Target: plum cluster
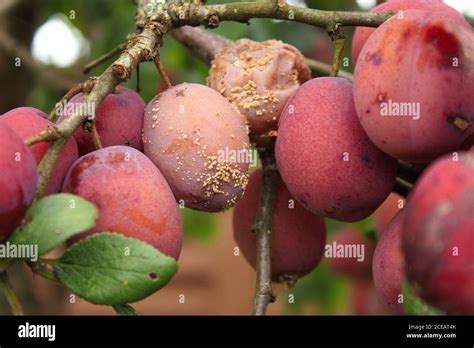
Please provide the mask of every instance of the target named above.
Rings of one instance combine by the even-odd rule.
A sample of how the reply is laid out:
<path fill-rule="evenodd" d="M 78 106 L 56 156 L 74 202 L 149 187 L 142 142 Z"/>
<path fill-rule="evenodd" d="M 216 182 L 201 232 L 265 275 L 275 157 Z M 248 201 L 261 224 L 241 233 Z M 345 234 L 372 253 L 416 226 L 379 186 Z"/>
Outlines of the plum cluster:
<path fill-rule="evenodd" d="M 99 213 L 97 226 L 72 239 L 72 243 L 100 231 L 112 231 L 143 240 L 175 259 L 179 257 L 184 236 L 179 206 L 209 212 L 219 212 L 233 207 L 234 238 L 246 260 L 254 267 L 256 263 L 256 237 L 252 232 L 262 187 L 262 170 L 250 171 L 253 147 L 274 152 L 279 175 L 272 217 L 272 280 L 278 282 L 292 282 L 312 271 L 326 255 L 331 271 L 354 280 L 353 300 L 357 309 L 360 298 L 371 303 L 372 310 L 358 309 L 354 312 L 366 314 L 378 310 L 404 314 L 402 284 L 406 278 L 423 300 L 448 313 L 474 313 L 474 126 L 474 31 L 458 12 L 437 0 L 392 0 L 373 8 L 374 12 L 392 11 L 396 14 L 376 29 L 356 28 L 351 54 L 355 63 L 354 83 L 339 77 L 313 78 L 302 54 L 294 47 L 277 40 L 258 42 L 242 39 L 230 44 L 217 55 L 212 63 L 206 85 L 185 82 L 166 89 L 146 104 L 136 92 L 124 87 L 117 87 L 66 144 L 57 160 L 46 193 L 69 192 L 82 196 L 97 206 Z M 0 150 L 0 241 L 5 240 L 20 223 L 27 208 L 35 198 L 38 175 L 36 168 L 50 146 L 46 141 L 26 147 L 25 141 L 54 124 L 40 110 L 22 106 L 0 116 L 0 137 L 4 143 Z M 393 192 L 400 160 L 425 168 L 406 199 Z M 376 235 L 371 239 L 358 228 L 350 226 L 336 232 L 327 243 L 326 218 L 348 223 L 357 222 L 373 215 Z M 87 94 L 72 97 L 57 120 L 62 123 L 70 116 L 87 110 Z M 340 246 L 343 251 L 352 246 L 363 246 L 362 259 L 328 256 L 327 248 Z M 372 290 L 377 293 L 380 301 L 370 299 Z"/>

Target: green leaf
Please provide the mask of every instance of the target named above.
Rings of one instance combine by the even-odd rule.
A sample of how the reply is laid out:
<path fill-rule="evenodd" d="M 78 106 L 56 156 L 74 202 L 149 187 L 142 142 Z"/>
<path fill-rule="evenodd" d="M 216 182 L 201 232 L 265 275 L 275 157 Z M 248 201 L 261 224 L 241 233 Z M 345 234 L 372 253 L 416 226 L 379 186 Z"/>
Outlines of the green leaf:
<path fill-rule="evenodd" d="M 174 259 L 163 254 L 152 246 L 138 239 L 126 237 L 116 233 L 105 232 L 92 235 L 80 241 L 67 250 L 59 260 L 55 261 L 53 266 L 56 273 L 61 282 L 79 296 L 95 304 L 112 305 L 127 304 L 143 299 L 166 285 L 176 272 L 178 267 Z"/>
<path fill-rule="evenodd" d="M 68 239 L 72 236 L 85 231 L 95 226 L 95 221 L 98 215 L 96 207 L 91 203 L 77 195 L 63 193 L 47 196 L 33 203 L 26 213 L 25 217 L 26 223 L 15 230 L 8 241 L 13 244 L 21 244 L 38 245 L 38 254 L 42 255 L 53 249 Z"/>
<path fill-rule="evenodd" d="M 140 314 L 138 311 L 131 306 L 127 304 L 123 304 L 119 305 L 114 305 L 113 307 L 117 314 L 121 316 L 139 316 Z"/>
<path fill-rule="evenodd" d="M 404 307 L 406 315 L 444 315 L 441 311 L 429 305 L 417 296 L 414 290 L 411 286 L 406 278 L 403 281 L 402 291 L 404 300 Z"/>

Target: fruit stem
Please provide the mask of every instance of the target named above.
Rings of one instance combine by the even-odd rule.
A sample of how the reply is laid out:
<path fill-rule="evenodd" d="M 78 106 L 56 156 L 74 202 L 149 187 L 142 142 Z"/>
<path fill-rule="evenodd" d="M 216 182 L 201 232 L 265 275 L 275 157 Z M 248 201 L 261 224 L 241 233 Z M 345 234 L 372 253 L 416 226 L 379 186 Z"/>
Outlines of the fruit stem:
<path fill-rule="evenodd" d="M 161 61 L 159 52 L 158 52 L 154 60 L 155 64 L 160 75 L 162 79 L 165 84 L 167 89 L 171 87 L 172 87 L 172 85 L 168 76 Z M 157 92 L 159 93 L 159 89 Z"/>
<path fill-rule="evenodd" d="M 333 60 L 331 69 L 330 76 L 334 77 L 338 76 L 341 59 L 343 54 L 345 39 L 344 34 L 341 27 L 337 26 L 329 31 L 331 38 L 333 42 L 334 50 Z"/>
<path fill-rule="evenodd" d="M 256 286 L 255 290 L 253 315 L 265 315 L 268 304 L 275 301 L 276 297 L 273 293 L 272 289 L 271 274 L 271 264 L 272 224 L 273 211 L 279 174 L 277 169 L 273 150 L 260 150 L 259 153 L 262 163 L 262 188 L 260 194 L 259 204 L 255 223 L 252 227 L 252 232 L 256 233 Z"/>
<path fill-rule="evenodd" d="M 104 148 L 103 147 L 100 138 L 100 136 L 97 130 L 97 128 L 95 122 L 92 124 L 91 133 L 93 142 L 96 150 Z"/>
<path fill-rule="evenodd" d="M 393 192 L 395 192 L 405 198 L 407 197 L 412 187 L 412 184 L 398 177 L 397 176 L 396 181 L 393 190 Z"/>
<path fill-rule="evenodd" d="M 12 287 L 7 274 L 6 272 L 2 272 L 1 274 L 0 272 L 0 288 L 2 291 L 11 309 L 13 315 L 20 315 L 20 316 L 24 315 L 24 313 L 21 304 Z"/>

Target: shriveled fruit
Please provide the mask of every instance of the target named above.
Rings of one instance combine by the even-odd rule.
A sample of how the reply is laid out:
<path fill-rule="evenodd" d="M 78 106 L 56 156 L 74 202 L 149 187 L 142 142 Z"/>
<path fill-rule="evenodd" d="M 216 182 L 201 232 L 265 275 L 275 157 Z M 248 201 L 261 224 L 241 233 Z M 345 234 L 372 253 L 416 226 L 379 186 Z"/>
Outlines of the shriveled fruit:
<path fill-rule="evenodd" d="M 142 240 L 150 244 L 168 256 L 178 259 L 182 243 L 182 224 L 179 210 L 172 193 L 166 181 L 158 169 L 144 154 L 133 148 L 125 146 L 113 146 L 92 152 L 78 159 L 70 169 L 64 183 L 63 191 L 76 194 L 88 200 L 97 206 L 99 213 L 96 227 L 73 238 L 73 241 L 77 241 L 94 233 L 107 231 L 120 233 L 126 236 Z"/>
<path fill-rule="evenodd" d="M 326 236 L 325 224 L 323 219 L 310 213 L 295 201 L 286 188 L 283 182 L 279 179 L 273 212 L 272 233 L 272 280 L 277 281 L 294 280 L 312 271 L 319 263 L 323 255 Z M 251 228 L 255 221 L 261 187 L 262 171 L 258 170 L 251 175 L 248 186 L 243 198 L 239 201 L 234 209 L 233 222 L 234 238 L 247 261 L 254 267 L 256 262 L 256 236 L 251 232 Z"/>
<path fill-rule="evenodd" d="M 271 40 L 263 42 L 257 42 L 247 39 L 242 39 L 234 42 L 222 50 L 216 57 L 212 63 L 208 79 L 209 86 L 219 92 L 238 108 L 241 113 L 246 116 L 249 123 L 251 134 L 251 139 L 258 141 L 260 136 L 265 136 L 268 132 L 276 129 L 280 115 L 287 100 L 296 91 L 300 84 L 311 78 L 310 70 L 306 63 L 302 54 L 294 47 L 277 40 Z"/>
<path fill-rule="evenodd" d="M 244 120 L 226 99 L 210 88 L 202 85 L 185 83 L 170 88 L 153 99 L 146 108 L 143 138 L 145 153 L 161 171 L 168 182 L 176 198 L 187 207 L 205 211 L 219 211 L 231 207 L 242 195 L 248 181 L 248 169 L 251 158 L 250 146 Z"/>

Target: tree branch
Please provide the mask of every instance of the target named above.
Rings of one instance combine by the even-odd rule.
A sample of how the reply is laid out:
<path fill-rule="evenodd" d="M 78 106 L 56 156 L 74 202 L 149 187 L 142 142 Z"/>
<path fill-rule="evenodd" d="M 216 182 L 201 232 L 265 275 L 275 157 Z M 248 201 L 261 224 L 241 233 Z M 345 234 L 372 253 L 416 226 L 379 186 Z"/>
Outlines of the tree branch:
<path fill-rule="evenodd" d="M 215 5 L 197 6 L 188 6 L 190 15 L 184 22 L 178 16 L 172 15 L 173 23 L 184 25 L 186 24 L 195 26 L 203 24 L 209 27 L 213 28 L 218 26 L 220 21 L 236 21 L 246 23 L 251 19 L 256 18 L 268 18 L 292 21 L 311 25 L 323 28 L 329 30 L 337 24 L 341 26 L 360 26 L 377 27 L 390 17 L 393 13 L 377 13 L 361 12 L 339 11 L 326 11 L 302 7 L 288 4 L 282 1 L 274 1 L 252 2 L 239 2 Z"/>
<path fill-rule="evenodd" d="M 232 41 L 220 35 L 211 32 L 200 27 L 196 27 L 184 26 L 176 29 L 171 32 L 174 38 L 192 51 L 192 52 L 209 65 L 216 55 L 226 46 L 232 42 Z"/>
<path fill-rule="evenodd" d="M 271 269 L 272 219 L 278 181 L 279 175 L 276 165 L 273 149 L 271 150 L 262 150 L 259 152 L 262 163 L 262 180 L 259 204 L 256 217 L 256 221 L 251 230 L 256 234 L 256 286 L 255 290 L 253 315 L 265 315 L 268 304 L 275 301 L 276 297 L 273 293 L 272 288 Z"/>
<path fill-rule="evenodd" d="M 149 21 L 146 25 L 141 33 L 129 41 L 126 48 L 117 59 L 102 75 L 98 77 L 87 99 L 87 103 L 91 104 L 95 111 L 106 96 L 114 91 L 116 86 L 120 83 L 130 78 L 134 69 L 143 61 L 153 61 L 159 46 L 162 44 L 163 36 L 171 27 L 166 15 L 161 16 L 161 21 Z M 77 128 L 81 126 L 91 115 L 80 113 L 83 108 L 77 107 L 71 116 L 64 119 L 56 128 L 61 137 L 53 142 L 49 147 L 38 167 L 39 178 L 37 195 L 40 197 L 44 194 L 54 166 L 62 150 L 69 138 Z"/>

